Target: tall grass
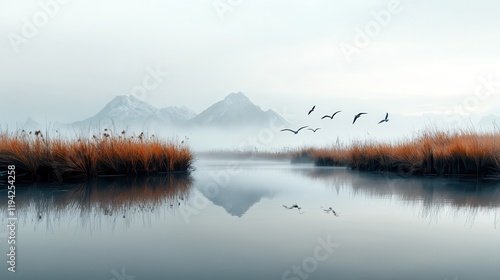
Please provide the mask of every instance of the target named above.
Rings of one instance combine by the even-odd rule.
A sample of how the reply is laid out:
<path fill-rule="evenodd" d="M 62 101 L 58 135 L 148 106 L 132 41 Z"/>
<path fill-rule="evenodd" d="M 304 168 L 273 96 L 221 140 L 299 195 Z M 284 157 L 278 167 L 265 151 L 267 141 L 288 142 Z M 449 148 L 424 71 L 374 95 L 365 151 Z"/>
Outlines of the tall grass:
<path fill-rule="evenodd" d="M 245 149 L 239 149 L 236 148 L 232 149 L 217 149 L 206 151 L 200 151 L 196 154 L 202 157 L 207 157 L 232 160 L 234 159 L 243 160 L 257 159 L 268 160 L 287 160 L 296 159 L 298 154 L 303 152 L 303 149 L 299 148 L 285 148 L 269 150 Z"/>
<path fill-rule="evenodd" d="M 26 180 L 60 181 L 90 178 L 105 175 L 145 175 L 176 171 L 185 171 L 189 169 L 193 160 L 193 156 L 189 148 L 182 144 L 177 144 L 158 139 L 153 136 L 148 136 L 142 133 L 138 136 L 126 136 L 124 131 L 119 135 L 112 135 L 106 130 L 106 132 L 88 139 L 69 140 L 61 138 L 49 139 L 40 132 L 30 133 L 24 131 L 10 134 L 6 132 L 0 133 L 0 170 L 7 170 L 7 165 L 16 165 L 16 175 Z"/>
<path fill-rule="evenodd" d="M 411 175 L 438 175 L 442 176 L 455 175 L 477 176 L 481 177 L 494 176 L 500 176 L 500 133 L 479 133 L 469 130 L 462 130 L 453 132 L 427 131 L 423 132 L 414 139 L 401 141 L 395 143 L 355 142 L 349 146 L 326 149 L 311 149 L 307 152 L 314 160 L 317 165 L 345 165 L 357 170 L 370 171 L 381 171 L 396 172 Z"/>

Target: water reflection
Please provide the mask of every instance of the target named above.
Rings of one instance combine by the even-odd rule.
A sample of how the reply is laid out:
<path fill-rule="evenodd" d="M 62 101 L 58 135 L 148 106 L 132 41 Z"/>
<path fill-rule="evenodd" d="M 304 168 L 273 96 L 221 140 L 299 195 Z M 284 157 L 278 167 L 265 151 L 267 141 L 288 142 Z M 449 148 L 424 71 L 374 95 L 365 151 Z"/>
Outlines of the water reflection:
<path fill-rule="evenodd" d="M 190 193 L 192 185 L 192 179 L 190 175 L 182 173 L 159 176 L 134 178 L 122 177 L 108 177 L 80 183 L 59 185 L 41 183 L 31 185 L 27 187 L 18 187 L 16 194 L 16 200 L 17 214 L 20 220 L 30 221 L 36 224 L 47 223 L 48 228 L 52 227 L 51 221 L 61 221 L 61 217 L 79 217 L 82 227 L 86 227 L 88 223 L 93 226 L 92 221 L 99 221 L 102 216 L 110 217 L 115 221 L 119 218 L 128 220 L 134 214 L 147 214 L 142 217 L 148 217 L 159 210 L 165 208 L 174 213 L 186 199 Z M 5 218 L 6 207 L 1 207 L 0 212 Z M 0 200 L 5 200 L 6 195 L 2 195 Z"/>
<path fill-rule="evenodd" d="M 128 274 L 140 279 L 281 279 L 284 272 L 311 259 L 320 238 L 331 237 L 332 242 L 340 244 L 327 260 L 319 262 L 309 279 L 445 279 L 452 275 L 462 279 L 496 279 L 500 272 L 496 264 L 499 246 L 498 231 L 491 227 L 491 216 L 497 225 L 500 221 L 499 183 L 423 178 L 408 178 L 352 171 L 344 168 L 320 168 L 309 165 L 294 165 L 276 162 L 240 163 L 238 173 L 225 162 L 200 162 L 192 176 L 185 174 L 135 179 L 125 178 L 107 178 L 76 185 L 51 185 L 39 184 L 19 189 L 16 198 L 19 217 L 19 256 L 23 256 L 22 263 L 24 269 L 12 279 L 38 279 L 40 274 L 45 279 L 110 279 L 125 266 Z M 197 201 L 197 195 L 209 202 L 192 212 L 191 223 L 187 223 L 182 213 Z M 440 218 L 439 223 L 426 223 L 416 212 L 430 218 L 449 213 L 451 217 Z M 301 214 L 281 207 L 298 203 L 305 213 Z M 462 224 L 469 218 L 476 220 L 472 230 Z M 339 216 L 324 211 L 320 206 L 333 207 Z M 0 215 L 5 223 L 6 207 L 0 207 Z M 206 186 L 217 186 L 215 196 Z M 2 191 L 0 200 L 5 203 L 6 192 Z M 8 274 L 0 269 L 0 278 Z"/>
<path fill-rule="evenodd" d="M 427 206 L 445 203 L 460 207 L 496 207 L 500 206 L 500 182 L 493 180 L 483 180 L 436 178 L 402 177 L 391 174 L 358 172 L 349 170 L 345 168 L 305 168 L 291 171 L 297 174 L 316 180 L 321 180 L 329 187 L 339 191 L 343 188 L 349 187 L 356 194 L 363 194 L 372 197 L 380 197 L 384 198 L 396 196 L 399 199 L 405 201 L 420 201 Z"/>
<path fill-rule="evenodd" d="M 183 205 L 188 204 L 194 188 L 215 206 L 222 207 L 229 215 L 241 218 L 253 206 L 265 199 L 272 199 L 279 195 L 287 192 L 280 181 L 287 177 L 298 177 L 322 183 L 338 195 L 342 192 L 348 192 L 354 195 L 362 195 L 372 198 L 393 199 L 419 210 L 423 217 L 436 217 L 443 208 L 449 207 L 455 212 L 461 211 L 472 217 L 479 211 L 492 211 L 500 207 L 500 183 L 496 181 L 486 181 L 433 178 L 404 178 L 389 174 L 358 172 L 339 167 L 315 167 L 308 165 L 292 165 L 281 163 L 254 165 L 245 165 L 242 173 L 229 177 L 227 186 L 218 186 L 217 195 L 210 195 L 211 189 L 206 187 L 214 182 L 213 175 L 227 169 L 227 165 L 217 165 L 211 163 L 207 169 L 196 174 L 196 187 L 190 174 L 183 173 L 143 178 L 111 177 L 70 185 L 35 184 L 25 188 L 18 188 L 16 202 L 19 217 L 39 223 L 57 220 L 64 216 L 80 217 L 83 228 L 91 220 L 101 221 L 102 216 L 112 217 L 113 221 L 124 218 L 128 221 L 137 216 L 147 221 L 151 215 L 165 209 L 175 215 Z M 1 195 L 0 203 L 6 203 L 6 195 Z M 6 208 L 2 207 L 0 213 L 5 214 Z M 303 188 L 302 192 L 313 191 Z M 499 219 L 495 216 L 496 225 Z"/>
<path fill-rule="evenodd" d="M 219 192 L 217 196 L 209 195 L 207 190 L 201 188 L 200 192 L 209 200 L 214 204 L 222 207 L 226 212 L 232 216 L 241 217 L 254 205 L 259 202 L 264 198 L 272 198 L 273 194 L 271 190 L 267 189 L 258 188 L 256 185 L 254 189 L 248 188 L 240 189 L 242 188 L 227 188 L 223 189 Z"/>
<path fill-rule="evenodd" d="M 371 198 L 394 199 L 402 202 L 407 206 L 418 210 L 418 214 L 423 218 L 436 221 L 443 212 L 456 217 L 462 215 L 467 224 L 473 225 L 476 215 L 481 212 L 488 213 L 494 212 L 494 227 L 498 226 L 498 209 L 500 205 L 500 182 L 496 180 L 485 180 L 442 178 L 402 177 L 394 174 L 382 173 L 373 173 L 353 171 L 345 168 L 338 168 L 306 167 L 293 170 L 293 173 L 318 181 L 322 181 L 327 187 L 335 190 L 338 195 L 342 190 L 350 192 L 355 195 L 363 195 Z"/>

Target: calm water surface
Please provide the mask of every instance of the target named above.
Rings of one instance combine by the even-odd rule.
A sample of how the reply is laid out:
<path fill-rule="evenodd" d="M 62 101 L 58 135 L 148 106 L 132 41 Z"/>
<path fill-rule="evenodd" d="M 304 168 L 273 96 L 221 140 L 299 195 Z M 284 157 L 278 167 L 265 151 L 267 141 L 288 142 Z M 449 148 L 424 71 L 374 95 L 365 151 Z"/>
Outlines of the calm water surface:
<path fill-rule="evenodd" d="M 500 188 L 498 183 L 439 179 L 403 178 L 390 175 L 361 173 L 341 168 L 326 168 L 269 161 L 232 161 L 200 159 L 191 175 L 177 174 L 172 176 L 143 179 L 110 178 L 81 184 L 63 185 L 38 184 L 18 189 L 16 195 L 18 223 L 17 236 L 17 273 L 7 272 L 6 220 L 7 196 L 4 185 L 0 194 L 1 213 L 0 248 L 2 261 L 0 279 L 251 279 L 500 279 Z M 283 208 L 297 203 L 302 210 Z M 338 215 L 324 211 L 322 207 L 334 209 Z"/>

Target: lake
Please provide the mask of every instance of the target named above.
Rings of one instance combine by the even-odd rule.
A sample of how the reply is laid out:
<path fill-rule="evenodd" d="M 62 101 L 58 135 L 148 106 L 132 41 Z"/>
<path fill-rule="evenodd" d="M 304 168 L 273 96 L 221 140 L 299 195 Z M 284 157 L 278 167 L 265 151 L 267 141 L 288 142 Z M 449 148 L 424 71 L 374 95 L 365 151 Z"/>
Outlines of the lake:
<path fill-rule="evenodd" d="M 0 250 L 4 260 L 0 273 L 2 279 L 234 279 L 500 279 L 500 184 L 495 181 L 487 181 L 429 178 L 406 178 L 394 175 L 363 173 L 338 167 L 317 167 L 307 164 L 292 164 L 281 161 L 200 159 L 195 162 L 196 169 L 190 173 L 146 178 L 104 178 L 90 182 L 60 185 L 40 183 L 17 188 L 16 197 L 16 273 L 7 271 L 7 193 L 4 186 L 0 193 L 1 213 Z M 296 203 L 300 208 L 286 209 Z"/>

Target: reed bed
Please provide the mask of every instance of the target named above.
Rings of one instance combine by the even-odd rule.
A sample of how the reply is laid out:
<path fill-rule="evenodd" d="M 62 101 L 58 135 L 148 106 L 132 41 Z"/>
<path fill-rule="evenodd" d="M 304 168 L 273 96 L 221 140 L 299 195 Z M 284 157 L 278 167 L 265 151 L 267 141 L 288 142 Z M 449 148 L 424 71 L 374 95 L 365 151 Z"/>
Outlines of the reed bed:
<path fill-rule="evenodd" d="M 484 177 L 500 177 L 500 133 L 480 133 L 462 130 L 454 132 L 424 131 L 413 140 L 399 141 L 395 143 L 355 142 L 349 146 L 338 146 L 333 148 L 317 149 L 310 149 L 305 152 L 314 159 L 315 164 L 321 166 L 344 165 L 353 169 L 365 171 L 395 172 L 407 175 L 471 176 Z"/>
<path fill-rule="evenodd" d="M 125 131 L 117 135 L 112 134 L 105 128 L 105 132 L 97 136 L 93 135 L 90 139 L 80 139 L 71 140 L 60 138 L 51 139 L 43 135 L 41 131 L 9 133 L 0 133 L 0 170 L 7 170 L 8 165 L 16 165 L 16 176 L 28 181 L 63 181 L 75 179 L 86 179 L 100 176 L 113 175 L 147 175 L 177 171 L 186 171 L 190 169 L 193 159 L 192 153 L 187 146 L 166 141 L 144 134 L 127 136 Z"/>
<path fill-rule="evenodd" d="M 344 146 L 335 146 L 330 148 L 312 149 L 310 147 L 308 153 L 315 165 L 320 166 L 346 166 L 350 164 L 350 151 Z"/>
<path fill-rule="evenodd" d="M 245 160 L 259 159 L 268 160 L 290 160 L 296 158 L 298 154 L 303 152 L 301 148 L 286 148 L 270 150 L 265 151 L 254 149 L 238 149 L 216 149 L 207 151 L 203 151 L 197 152 L 197 155 L 204 157 L 209 157 L 223 159 L 234 160 L 232 159 Z"/>

